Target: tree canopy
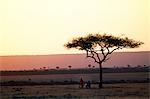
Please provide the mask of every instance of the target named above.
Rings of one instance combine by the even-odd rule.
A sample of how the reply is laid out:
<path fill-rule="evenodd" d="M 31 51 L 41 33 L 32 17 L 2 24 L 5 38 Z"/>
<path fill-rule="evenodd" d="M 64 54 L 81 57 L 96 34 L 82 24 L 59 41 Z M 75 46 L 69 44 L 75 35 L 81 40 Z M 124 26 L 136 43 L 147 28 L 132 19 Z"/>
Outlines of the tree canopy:
<path fill-rule="evenodd" d="M 82 37 L 80 37 L 76 38 L 64 45 L 67 48 L 75 48 L 80 50 L 84 50 L 88 53 L 89 52 L 92 54 L 96 54 L 96 52 L 100 52 L 102 53 L 104 57 L 102 58 L 105 58 L 101 60 L 105 61 L 106 60 L 106 56 L 109 54 L 110 54 L 116 50 L 118 50 L 124 48 L 136 48 L 140 46 L 140 45 L 144 43 L 143 42 L 132 40 L 134 39 L 130 39 L 127 37 L 121 38 L 123 37 L 117 37 L 112 35 L 104 34 L 100 34 L 96 33 L 98 34 L 90 34 L 86 36 Z M 97 61 L 95 60 L 95 62 L 99 62 Z M 87 57 L 89 57 L 88 54 Z"/>
<path fill-rule="evenodd" d="M 132 48 L 139 47 L 142 43 L 143 45 L 143 42 L 137 41 L 130 39 L 127 37 L 122 38 L 120 37 L 116 37 L 112 35 L 102 34 L 104 35 L 98 34 L 90 34 L 84 37 L 79 37 L 72 40 L 72 41 L 67 43 L 66 45 L 65 43 L 65 47 L 70 48 L 76 48 L 80 50 L 86 50 L 94 48 L 98 46 L 100 46 L 102 48 L 106 47 L 110 48 L 117 47 L 118 49 L 121 48 L 119 49 L 124 48 Z"/>

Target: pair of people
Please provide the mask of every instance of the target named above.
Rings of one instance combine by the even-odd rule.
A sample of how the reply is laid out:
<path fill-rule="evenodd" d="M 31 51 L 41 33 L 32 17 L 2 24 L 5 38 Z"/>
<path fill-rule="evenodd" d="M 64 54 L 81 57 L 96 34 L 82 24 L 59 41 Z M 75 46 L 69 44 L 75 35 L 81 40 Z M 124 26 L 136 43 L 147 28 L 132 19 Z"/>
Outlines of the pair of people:
<path fill-rule="evenodd" d="M 85 83 L 84 82 L 82 78 L 80 78 L 80 86 L 78 87 L 83 88 L 84 88 L 84 84 L 86 88 L 91 88 L 91 82 L 89 81 Z"/>

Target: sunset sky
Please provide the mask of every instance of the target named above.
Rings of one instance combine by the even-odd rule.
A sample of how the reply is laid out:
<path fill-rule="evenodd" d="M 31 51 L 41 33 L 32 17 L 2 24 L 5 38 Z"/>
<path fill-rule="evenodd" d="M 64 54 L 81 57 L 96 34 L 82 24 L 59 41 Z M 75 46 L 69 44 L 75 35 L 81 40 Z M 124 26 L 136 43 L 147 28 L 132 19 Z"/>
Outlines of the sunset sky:
<path fill-rule="evenodd" d="M 32 55 L 55 54 L 60 54 L 75 53 L 79 52 L 76 50 L 67 50 L 63 45 L 68 41 L 77 36 L 81 36 L 90 33 L 110 33 L 114 35 L 119 36 L 123 35 L 133 39 L 141 41 L 146 43 L 139 48 L 131 50 L 122 50 L 125 51 L 150 51 L 150 46 L 149 48 L 150 40 L 148 39 L 150 36 L 150 20 L 150 0 L 0 0 L 0 56 L 11 55 Z"/>

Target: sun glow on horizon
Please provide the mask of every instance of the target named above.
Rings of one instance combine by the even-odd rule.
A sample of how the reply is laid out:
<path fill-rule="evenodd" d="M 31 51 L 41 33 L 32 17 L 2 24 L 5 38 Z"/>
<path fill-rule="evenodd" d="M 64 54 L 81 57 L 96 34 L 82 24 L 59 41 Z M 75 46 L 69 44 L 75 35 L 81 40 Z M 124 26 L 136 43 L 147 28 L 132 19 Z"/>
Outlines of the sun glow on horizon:
<path fill-rule="evenodd" d="M 128 50 L 130 49 L 125 49 L 122 51 L 150 51 L 149 45 L 150 41 L 147 37 L 150 37 L 150 21 L 150 0 L 1 0 L 0 3 L 0 56 L 7 55 L 32 55 L 53 54 L 76 53 L 81 53 L 76 50 L 67 50 L 63 45 L 68 41 L 74 37 L 96 32 L 105 33 L 112 33 L 112 35 L 119 35 L 123 34 L 128 37 L 132 39 L 144 42 L 144 45 L 137 49 Z"/>

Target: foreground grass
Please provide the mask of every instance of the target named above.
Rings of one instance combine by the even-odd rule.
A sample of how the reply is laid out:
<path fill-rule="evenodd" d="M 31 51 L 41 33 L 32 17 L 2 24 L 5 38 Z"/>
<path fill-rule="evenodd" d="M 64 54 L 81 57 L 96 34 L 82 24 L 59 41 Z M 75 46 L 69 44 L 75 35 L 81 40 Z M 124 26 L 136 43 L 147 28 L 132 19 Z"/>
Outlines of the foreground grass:
<path fill-rule="evenodd" d="M 1 86 L 0 94 L 0 98 L 3 99 L 41 99 L 83 99 L 81 98 L 88 99 L 86 98 L 91 99 L 149 99 L 149 83 L 129 83 L 126 83 L 122 84 L 105 84 L 103 89 L 98 89 L 98 85 L 92 85 L 92 88 L 90 89 L 80 89 L 78 85 L 47 85 L 29 86 Z"/>

